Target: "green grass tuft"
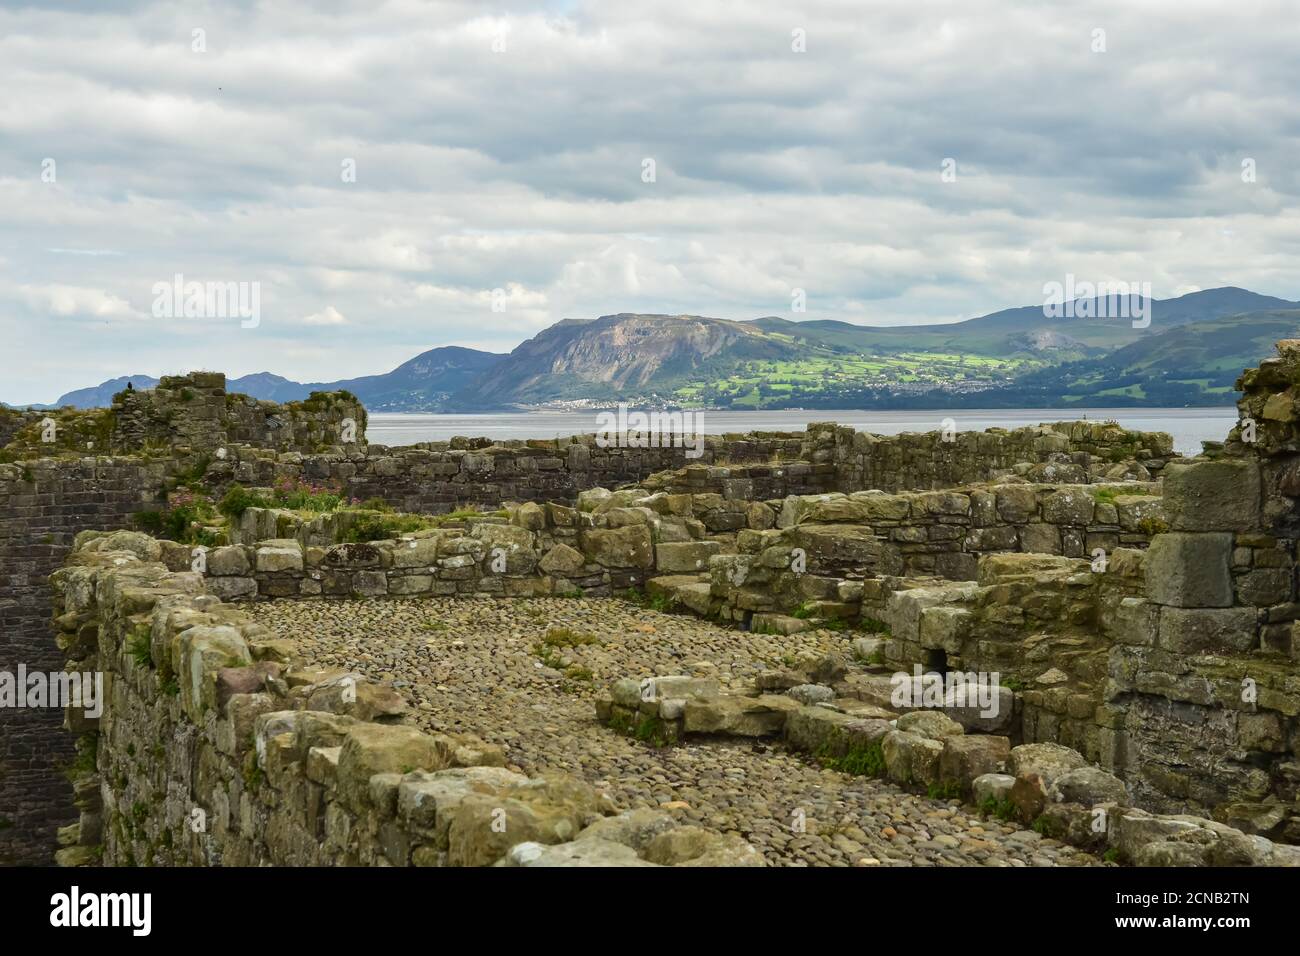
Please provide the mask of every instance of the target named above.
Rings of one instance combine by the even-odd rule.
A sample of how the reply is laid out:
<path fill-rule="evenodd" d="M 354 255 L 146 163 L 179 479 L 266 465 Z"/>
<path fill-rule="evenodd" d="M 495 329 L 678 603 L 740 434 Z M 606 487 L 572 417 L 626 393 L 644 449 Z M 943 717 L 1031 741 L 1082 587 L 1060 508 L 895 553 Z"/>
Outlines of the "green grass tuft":
<path fill-rule="evenodd" d="M 824 745 L 815 755 L 826 768 L 857 776 L 881 776 L 885 770 L 885 763 L 882 744 L 878 741 L 865 746 L 857 745 L 852 746 L 842 755 L 836 756 L 831 753 L 829 747 Z"/>

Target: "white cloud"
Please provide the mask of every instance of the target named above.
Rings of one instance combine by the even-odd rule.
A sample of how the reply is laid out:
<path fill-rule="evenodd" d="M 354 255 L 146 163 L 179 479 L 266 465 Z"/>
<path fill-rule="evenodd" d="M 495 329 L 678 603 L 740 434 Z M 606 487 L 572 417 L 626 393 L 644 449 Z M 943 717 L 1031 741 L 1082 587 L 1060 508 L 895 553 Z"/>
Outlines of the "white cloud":
<path fill-rule="evenodd" d="M 47 285 L 41 286 L 19 285 L 14 290 L 17 298 L 34 311 L 40 311 L 59 318 L 77 317 L 84 318 L 123 318 L 142 317 L 143 313 L 134 310 L 126 300 L 99 289 L 61 285 Z"/>
<path fill-rule="evenodd" d="M 0 330 L 35 330 L 11 336 L 0 400 L 37 402 L 115 374 L 221 366 L 233 375 L 262 370 L 319 381 L 387 370 L 397 357 L 445 343 L 507 349 L 555 320 L 632 310 L 742 317 L 789 313 L 791 287 L 807 290 L 810 317 L 892 324 L 954 319 L 1039 300 L 1043 282 L 1069 273 L 1150 281 L 1157 296 L 1230 283 L 1294 299 L 1300 290 L 1300 102 L 1285 93 L 1300 83 L 1300 23 L 1282 4 L 1262 2 L 1224 9 L 1205 0 L 1102 1 L 1083 14 L 1062 6 L 886 0 L 866 5 L 817 0 L 799 6 L 584 0 L 555 6 L 506 1 L 484 17 L 480 3 L 340 0 L 327 5 L 212 2 L 194 10 L 152 1 L 83 10 L 0 3 L 0 261 L 17 281 L 0 287 Z M 149 288 L 179 272 L 199 280 L 261 282 L 267 321 L 250 331 L 219 323 L 160 323 L 148 317 Z M 98 331 L 67 339 L 52 357 L 46 336 L 71 318 Z M 1090 53 L 1091 30 L 1107 29 L 1107 53 Z M 193 27 L 207 30 L 207 53 L 190 51 Z M 641 182 L 641 159 L 656 158 L 657 182 Z M 958 160 L 957 182 L 940 181 L 943 158 Z M 1256 160 L 1257 182 L 1241 182 L 1241 159 Z M 807 53 L 790 51 L 793 28 L 806 30 Z M 42 181 L 42 158 L 57 160 L 57 181 Z M 340 177 L 342 160 L 356 160 L 356 182 Z M 504 311 L 491 311 L 491 289 L 504 289 Z"/>
<path fill-rule="evenodd" d="M 302 324 L 316 326 L 336 326 L 348 324 L 346 317 L 333 306 L 328 306 L 323 310 L 303 317 Z"/>

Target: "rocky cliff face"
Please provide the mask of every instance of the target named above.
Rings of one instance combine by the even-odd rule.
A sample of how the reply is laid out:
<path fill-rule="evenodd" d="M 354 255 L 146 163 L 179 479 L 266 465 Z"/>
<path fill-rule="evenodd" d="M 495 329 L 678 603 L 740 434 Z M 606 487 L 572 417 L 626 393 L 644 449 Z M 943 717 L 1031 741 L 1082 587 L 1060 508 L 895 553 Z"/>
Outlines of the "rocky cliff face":
<path fill-rule="evenodd" d="M 654 381 L 661 384 L 676 376 L 703 368 L 724 353 L 731 362 L 739 358 L 781 358 L 795 354 L 795 345 L 753 327 L 724 320 L 693 316 L 617 314 L 590 321 L 566 320 L 522 344 L 472 386 L 455 397 L 464 404 L 526 401 L 558 397 L 629 397 Z"/>

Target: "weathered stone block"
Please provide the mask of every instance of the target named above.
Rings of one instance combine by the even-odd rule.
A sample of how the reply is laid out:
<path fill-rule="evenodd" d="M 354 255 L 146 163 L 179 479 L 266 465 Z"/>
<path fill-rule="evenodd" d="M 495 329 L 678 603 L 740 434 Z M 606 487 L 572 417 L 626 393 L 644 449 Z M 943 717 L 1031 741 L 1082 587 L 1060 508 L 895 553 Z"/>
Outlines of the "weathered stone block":
<path fill-rule="evenodd" d="M 694 572 L 706 570 L 713 555 L 721 553 L 722 547 L 721 542 L 710 540 L 677 543 L 662 543 L 655 546 L 655 562 L 657 571 L 671 573 Z"/>
<path fill-rule="evenodd" d="M 582 549 L 589 559 L 605 567 L 616 568 L 651 568 L 654 564 L 654 549 L 650 529 L 646 524 L 616 528 L 602 528 L 586 530 L 581 534 Z"/>
<path fill-rule="evenodd" d="M 939 782 L 939 763 L 944 745 L 941 741 L 898 730 L 894 730 L 884 735 L 881 742 L 888 778 L 900 784 L 914 783 L 926 785 Z"/>
<path fill-rule="evenodd" d="M 986 773 L 977 777 L 972 781 L 971 788 L 972 799 L 978 805 L 990 800 L 997 802 L 1008 800 L 1016 778 L 1006 773 Z"/>
<path fill-rule="evenodd" d="M 216 680 L 218 673 L 224 668 L 251 664 L 252 660 L 247 645 L 236 628 L 227 626 L 204 627 L 199 626 L 187 629 L 179 635 L 179 658 L 176 670 L 180 678 L 181 703 L 186 713 L 196 725 L 204 725 L 204 712 L 217 707 Z"/>
<path fill-rule="evenodd" d="M 436 563 L 439 556 L 440 538 L 435 536 L 395 541 L 390 550 L 392 566 L 396 568 L 407 568 L 430 567 Z M 351 566 L 359 566 L 355 563 Z"/>
<path fill-rule="evenodd" d="M 1156 536 L 1147 551 L 1144 567 L 1149 596 L 1154 603 L 1179 607 L 1230 607 L 1233 602 L 1231 568 L 1232 534 L 1218 532 L 1200 533 L 1173 532 Z"/>
<path fill-rule="evenodd" d="M 301 546 L 295 539 L 274 539 L 269 541 L 260 542 L 256 550 L 256 571 L 261 572 L 300 571 L 304 568 L 303 552 Z"/>
<path fill-rule="evenodd" d="M 806 706 L 788 714 L 783 733 L 790 746 L 808 753 L 841 756 L 850 750 L 861 750 L 879 741 L 894 729 L 887 720 L 876 718 L 863 718 L 817 706 Z"/>
<path fill-rule="evenodd" d="M 1112 618 L 1103 618 L 1103 627 L 1107 629 L 1118 643 L 1130 645 L 1151 646 L 1155 645 L 1161 608 L 1142 598 L 1125 597 L 1117 604 Z"/>
<path fill-rule="evenodd" d="M 1261 484 L 1258 463 L 1252 458 L 1226 458 L 1186 463 L 1172 462 L 1164 470 L 1164 508 L 1172 529 L 1179 531 L 1253 531 L 1259 528 L 1261 505 Z"/>
<path fill-rule="evenodd" d="M 1278 568 L 1258 568 L 1238 576 L 1235 581 L 1237 598 L 1240 603 L 1256 607 L 1268 607 L 1290 601 L 1294 595 L 1294 569 L 1287 567 Z"/>
<path fill-rule="evenodd" d="M 255 597 L 258 593 L 259 589 L 257 581 L 250 577 L 226 577 L 222 578 L 213 578 L 208 581 L 208 591 L 215 596 L 223 600 L 238 600 Z"/>
<path fill-rule="evenodd" d="M 1095 503 L 1089 488 L 1070 487 L 1061 489 L 1049 495 L 1043 500 L 1042 507 L 1043 519 L 1047 522 L 1060 525 L 1085 526 L 1092 522 Z"/>
<path fill-rule="evenodd" d="M 1052 802 L 1075 803 L 1090 807 L 1111 803 L 1123 806 L 1130 802 L 1128 793 L 1122 781 L 1115 775 L 1094 767 L 1087 766 L 1065 771 L 1054 778 L 1048 789 L 1048 799 Z"/>
<path fill-rule="evenodd" d="M 545 554 L 539 563 L 540 569 L 547 574 L 570 575 L 580 571 L 584 566 L 586 561 L 581 552 L 564 543 L 558 543 Z"/>
<path fill-rule="evenodd" d="M 1044 523 L 1030 523 L 1021 528 L 1020 533 L 1021 550 L 1027 553 L 1048 554 L 1056 555 L 1062 553 L 1061 534 L 1060 529 L 1055 525 Z"/>
<path fill-rule="evenodd" d="M 923 608 L 920 615 L 918 640 L 923 647 L 942 649 L 950 653 L 959 653 L 970 628 L 971 614 L 965 608 L 946 606 Z"/>
<path fill-rule="evenodd" d="M 250 564 L 244 547 L 235 545 L 213 548 L 207 555 L 207 570 L 209 575 L 216 576 L 239 576 L 246 575 L 250 569 Z"/>
<path fill-rule="evenodd" d="M 940 712 L 931 710 L 917 710 L 900 716 L 897 720 L 898 731 L 936 740 L 942 740 L 947 737 L 964 735 L 964 731 L 960 724 Z"/>
<path fill-rule="evenodd" d="M 447 755 L 436 739 L 410 726 L 362 723 L 352 727 L 343 742 L 339 760 L 340 790 L 350 797 L 354 809 L 360 809 L 368 798 L 370 777 L 378 773 L 407 773 L 415 769 L 436 770 L 447 766 Z"/>
<path fill-rule="evenodd" d="M 801 704 L 785 696 L 763 695 L 756 698 L 726 696 L 714 698 L 689 698 L 685 706 L 683 729 L 688 733 L 717 733 L 751 737 L 757 737 L 781 734 L 787 715 L 799 709 Z"/>
<path fill-rule="evenodd" d="M 997 489 L 997 514 L 1005 521 L 1018 524 L 1025 523 L 1036 517 L 1038 508 L 1037 494 L 1032 487 L 1013 485 Z"/>
<path fill-rule="evenodd" d="M 969 682 L 955 686 L 945 692 L 943 714 L 967 730 L 983 734 L 998 733 L 1008 730 L 1014 721 L 1015 696 L 1010 687 L 990 682 Z"/>
<path fill-rule="evenodd" d="M 1161 648 L 1174 653 L 1185 654 L 1204 652 L 1245 652 L 1257 645 L 1256 610 L 1250 607 L 1214 609 L 1165 607 L 1160 614 L 1158 643 Z"/>
<path fill-rule="evenodd" d="M 966 792 L 975 779 L 985 774 L 998 773 L 1003 771 L 1010 752 L 1010 741 L 1007 737 L 984 734 L 948 736 L 943 739 L 943 749 L 940 759 L 940 779 L 944 782 L 957 783 Z"/>

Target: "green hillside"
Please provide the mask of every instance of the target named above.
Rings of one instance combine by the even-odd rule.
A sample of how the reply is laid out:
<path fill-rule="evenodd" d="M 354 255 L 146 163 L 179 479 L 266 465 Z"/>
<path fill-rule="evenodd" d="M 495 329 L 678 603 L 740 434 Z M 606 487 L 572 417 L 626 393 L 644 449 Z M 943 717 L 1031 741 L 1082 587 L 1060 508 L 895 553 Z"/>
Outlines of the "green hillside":
<path fill-rule="evenodd" d="M 1101 359 L 1067 363 L 1058 368 L 1031 373 L 999 397 L 1030 404 L 1036 396 L 1058 399 L 1061 405 L 1174 405 L 1229 404 L 1236 400 L 1233 384 L 1242 371 L 1272 354 L 1275 341 L 1300 336 L 1300 309 L 1282 309 L 1214 319 L 1174 328 L 1126 346 Z"/>

